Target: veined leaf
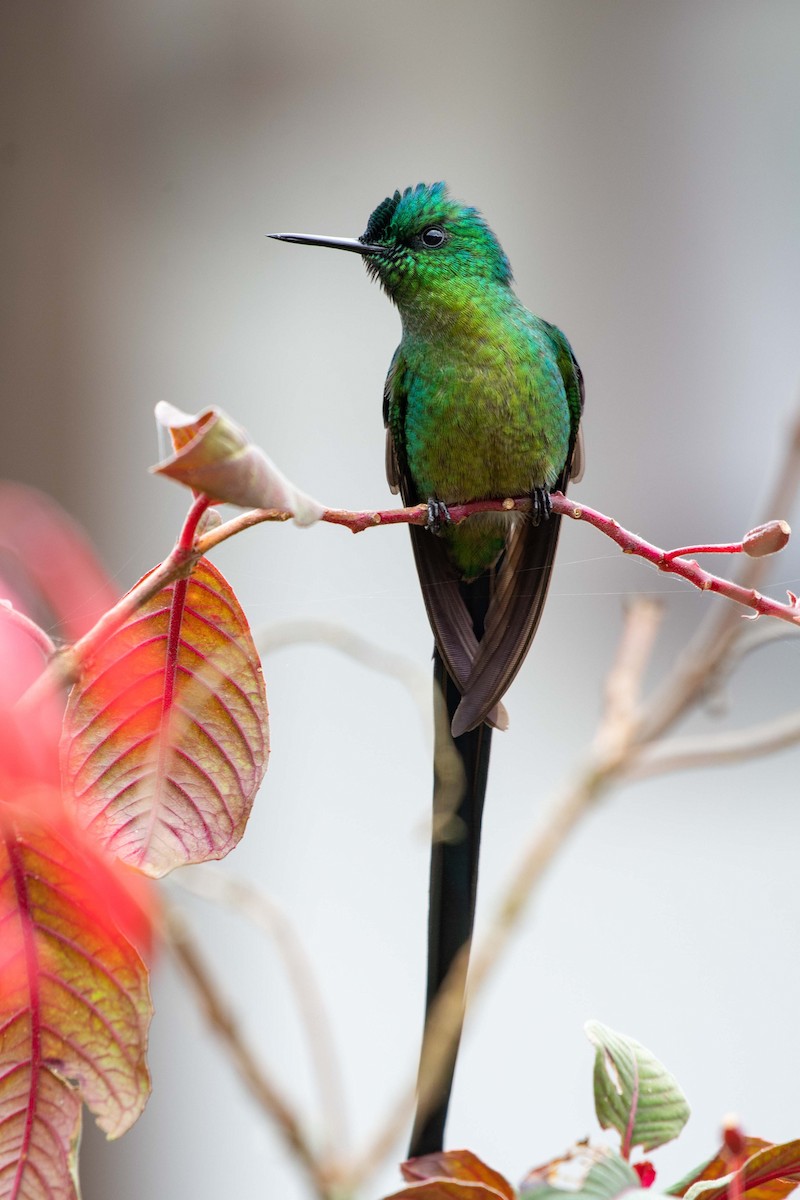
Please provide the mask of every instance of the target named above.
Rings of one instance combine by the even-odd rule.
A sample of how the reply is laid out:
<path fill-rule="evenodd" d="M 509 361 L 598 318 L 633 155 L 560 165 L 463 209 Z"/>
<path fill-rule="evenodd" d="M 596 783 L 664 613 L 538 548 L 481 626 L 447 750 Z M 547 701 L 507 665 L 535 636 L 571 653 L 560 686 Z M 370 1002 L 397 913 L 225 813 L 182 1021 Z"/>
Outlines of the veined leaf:
<path fill-rule="evenodd" d="M 634 1039 L 620 1034 L 597 1021 L 588 1021 L 584 1027 L 587 1037 L 597 1048 L 594 1071 L 594 1088 L 596 1112 L 601 1128 L 615 1128 L 622 1137 L 622 1154 L 626 1159 L 635 1145 L 649 1151 L 675 1138 L 680 1133 L 690 1114 L 688 1103 L 676 1080 L 652 1053 Z"/>
<path fill-rule="evenodd" d="M 144 1055 L 151 1010 L 145 964 L 108 915 L 116 908 L 115 881 L 105 864 L 71 841 L 66 829 L 49 827 L 38 819 L 34 803 L 25 810 L 3 803 L 0 807 L 0 1200 L 77 1200 L 76 1159 L 83 1099 L 109 1137 L 118 1137 L 138 1118 L 150 1091 Z"/>
<path fill-rule="evenodd" d="M 71 692 L 65 717 L 62 760 L 67 792 L 72 795 L 78 821 L 115 856 L 156 878 L 179 865 L 221 858 L 240 840 L 268 760 L 268 717 L 264 684 L 259 659 L 244 615 L 229 584 L 209 561 L 201 559 L 188 580 L 178 580 L 160 591 L 104 642 Z"/>

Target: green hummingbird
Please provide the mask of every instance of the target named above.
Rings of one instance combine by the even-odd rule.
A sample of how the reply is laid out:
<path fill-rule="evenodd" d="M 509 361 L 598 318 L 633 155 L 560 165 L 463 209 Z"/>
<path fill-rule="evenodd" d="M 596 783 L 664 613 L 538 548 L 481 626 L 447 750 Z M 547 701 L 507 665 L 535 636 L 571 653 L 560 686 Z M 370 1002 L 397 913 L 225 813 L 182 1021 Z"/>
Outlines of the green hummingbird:
<path fill-rule="evenodd" d="M 431 858 L 427 1000 L 429 1009 L 457 953 L 473 934 L 480 836 L 492 730 L 509 725 L 502 697 L 518 671 L 539 624 L 552 570 L 561 519 L 551 512 L 549 495 L 580 476 L 583 455 L 579 431 L 584 395 L 582 374 L 568 341 L 559 329 L 528 311 L 513 292 L 511 267 L 500 243 L 479 212 L 451 198 L 444 182 L 398 190 L 375 207 L 362 237 L 355 239 L 293 234 L 270 235 L 281 240 L 340 249 L 359 254 L 400 312 L 403 334 L 390 366 L 383 394 L 388 482 L 407 505 L 428 503 L 427 526 L 409 526 L 423 597 L 435 639 L 434 675 L 446 701 L 447 723 L 437 722 L 437 740 L 451 737 L 463 767 L 457 840 L 434 840 Z M 441 1150 L 456 1054 L 433 1111 L 418 1111 L 410 1146 L 411 1157 Z M 531 496 L 531 512 L 476 513 L 460 524 L 450 523 L 448 506 L 469 501 Z M 445 786 L 434 773 L 434 812 L 439 812 Z"/>

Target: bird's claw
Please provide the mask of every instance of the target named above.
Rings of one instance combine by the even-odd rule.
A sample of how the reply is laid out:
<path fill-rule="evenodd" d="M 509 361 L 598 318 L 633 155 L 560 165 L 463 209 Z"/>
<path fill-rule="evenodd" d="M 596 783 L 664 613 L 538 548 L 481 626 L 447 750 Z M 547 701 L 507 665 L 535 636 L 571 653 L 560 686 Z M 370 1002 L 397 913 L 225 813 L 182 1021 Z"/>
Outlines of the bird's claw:
<path fill-rule="evenodd" d="M 537 526 L 550 517 L 552 510 L 549 490 L 544 487 L 537 487 L 532 490 L 530 495 L 532 508 L 531 507 L 532 520 L 533 524 Z"/>
<path fill-rule="evenodd" d="M 431 532 L 438 535 L 446 525 L 450 524 L 451 520 L 448 508 L 443 502 L 434 497 L 429 497 L 427 504 L 427 515 L 426 528 Z"/>

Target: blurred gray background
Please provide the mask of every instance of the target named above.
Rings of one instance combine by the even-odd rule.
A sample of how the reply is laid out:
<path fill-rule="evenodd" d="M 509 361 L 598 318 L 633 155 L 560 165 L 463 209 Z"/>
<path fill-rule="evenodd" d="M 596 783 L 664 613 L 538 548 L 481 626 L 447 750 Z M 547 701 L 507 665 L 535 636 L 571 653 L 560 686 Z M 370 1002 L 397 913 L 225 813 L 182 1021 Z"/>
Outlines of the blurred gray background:
<path fill-rule="evenodd" d="M 380 397 L 399 319 L 353 257 L 268 242 L 272 229 L 358 235 L 374 205 L 395 187 L 445 178 L 457 196 L 483 209 L 511 258 L 522 299 L 568 333 L 587 377 L 587 473 L 575 495 L 664 545 L 737 538 L 753 522 L 781 452 L 800 377 L 800 70 L 800 8 L 795 0 L 520 0 L 516 2 L 320 0 L 5 0 L 0 13 L 3 303 L 0 474 L 41 485 L 85 523 L 121 588 L 166 554 L 187 504 L 179 489 L 146 473 L 159 454 L 151 408 L 161 398 L 190 410 L 222 404 L 301 487 L 335 506 L 386 506 Z M 580 1029 L 590 1015 L 639 1037 L 668 1063 L 686 1088 L 694 1114 L 682 1141 L 655 1156 L 665 1185 L 714 1150 L 723 1114 L 738 1111 L 748 1131 L 772 1139 L 800 1136 L 797 751 L 748 765 L 632 786 L 612 796 L 585 822 L 553 869 L 469 1025 L 456 1083 L 448 1140 L 471 1147 L 512 1179 L 594 1129 L 590 1048 Z M 266 656 L 273 757 L 244 842 L 222 869 L 259 885 L 289 914 L 316 969 L 342 1060 L 352 1145 L 361 1146 L 415 1064 L 422 1015 L 430 769 L 425 732 L 409 697 L 396 683 L 321 647 L 292 647 Z M 508 701 L 513 726 L 495 741 L 479 905 L 484 918 L 539 813 L 592 735 L 625 603 L 639 592 L 663 594 L 667 615 L 650 679 L 654 684 L 713 599 L 661 578 L 584 527 L 565 527 L 546 621 Z M 166 955 L 154 973 L 153 1096 L 140 1123 L 121 1143 L 106 1146 L 87 1122 L 83 1159 L 85 1199 L 306 1197 L 306 1186 L 236 1079 Z M 294 617 L 336 621 L 427 667 L 431 643 L 404 529 L 353 536 L 338 528 L 250 530 L 215 554 L 258 631 Z M 313 1079 L 281 965 L 268 939 L 229 912 L 181 896 L 259 1054 L 321 1131 Z M 800 649 L 787 641 L 746 662 L 730 686 L 728 712 L 696 716 L 693 729 L 743 725 L 797 705 Z M 791 547 L 774 567 L 774 593 L 799 585 L 800 559 Z M 398 1176 L 388 1167 L 368 1194 L 391 1190 Z"/>

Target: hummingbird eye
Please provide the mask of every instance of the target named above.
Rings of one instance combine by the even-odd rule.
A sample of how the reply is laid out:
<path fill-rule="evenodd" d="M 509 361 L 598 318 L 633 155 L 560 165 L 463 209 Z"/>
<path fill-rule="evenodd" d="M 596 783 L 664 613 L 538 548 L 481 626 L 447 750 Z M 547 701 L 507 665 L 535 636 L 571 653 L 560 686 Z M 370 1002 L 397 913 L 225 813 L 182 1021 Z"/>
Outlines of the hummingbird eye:
<path fill-rule="evenodd" d="M 448 238 L 445 231 L 441 226 L 435 225 L 424 230 L 421 234 L 419 240 L 422 245 L 427 248 L 438 248 L 442 246 Z"/>

